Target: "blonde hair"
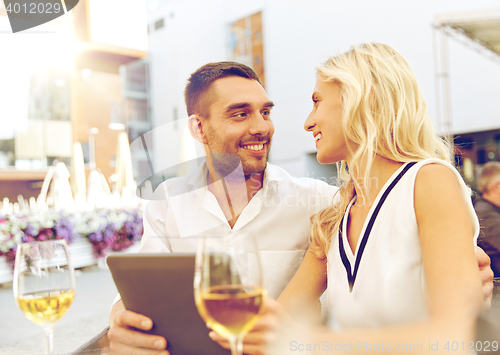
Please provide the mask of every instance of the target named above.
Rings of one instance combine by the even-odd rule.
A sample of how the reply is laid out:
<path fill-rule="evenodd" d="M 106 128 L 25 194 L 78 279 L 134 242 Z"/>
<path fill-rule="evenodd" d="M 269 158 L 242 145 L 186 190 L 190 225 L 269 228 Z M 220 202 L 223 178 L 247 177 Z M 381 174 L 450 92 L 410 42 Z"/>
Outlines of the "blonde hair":
<path fill-rule="evenodd" d="M 481 194 L 488 193 L 490 189 L 492 184 L 500 180 L 500 162 L 488 162 L 483 166 L 479 180 L 478 185 L 478 189 Z"/>
<path fill-rule="evenodd" d="M 354 46 L 347 52 L 330 58 L 323 64 L 317 67 L 317 76 L 319 80 L 339 85 L 341 89 L 341 98 L 343 105 L 342 127 L 346 144 L 352 157 L 349 168 L 344 160 L 337 163 L 340 188 L 334 204 L 311 217 L 313 249 L 318 258 L 326 259 L 331 239 L 338 227 L 348 204 L 355 194 L 362 197 L 367 196 L 367 187 L 362 182 L 368 182 L 370 169 L 376 155 L 398 162 L 406 162 L 422 160 L 428 158 L 439 158 L 450 162 L 450 150 L 448 145 L 436 135 L 427 111 L 427 105 L 422 94 L 413 71 L 404 57 L 388 45 L 376 43 L 370 43 Z M 361 180 L 356 182 L 362 191 L 355 191 L 353 178 L 349 174 L 348 169 L 356 169 L 366 172 Z M 356 149 L 352 148 L 348 141 L 355 143 Z"/>

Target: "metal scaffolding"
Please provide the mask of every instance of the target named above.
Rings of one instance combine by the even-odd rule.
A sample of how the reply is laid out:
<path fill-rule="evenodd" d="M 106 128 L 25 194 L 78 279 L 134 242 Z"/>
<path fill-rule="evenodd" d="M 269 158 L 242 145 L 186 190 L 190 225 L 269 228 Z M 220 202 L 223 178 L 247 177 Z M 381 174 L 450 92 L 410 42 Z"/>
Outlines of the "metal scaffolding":
<path fill-rule="evenodd" d="M 432 25 L 433 31 L 434 58 L 436 103 L 436 118 L 440 134 L 444 136 L 449 143 L 453 145 L 453 128 L 451 110 L 451 98 L 448 43 L 448 38 L 450 37 L 465 45 L 471 49 L 485 56 L 500 65 L 500 9 L 487 10 L 436 16 Z"/>

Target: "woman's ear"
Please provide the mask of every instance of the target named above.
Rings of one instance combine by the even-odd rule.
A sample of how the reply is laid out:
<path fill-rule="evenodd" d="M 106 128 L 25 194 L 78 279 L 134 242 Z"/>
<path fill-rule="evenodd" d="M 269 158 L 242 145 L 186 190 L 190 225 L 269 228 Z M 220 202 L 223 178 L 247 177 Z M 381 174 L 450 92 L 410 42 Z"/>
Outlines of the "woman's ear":
<path fill-rule="evenodd" d="M 203 126 L 202 121 L 199 116 L 198 116 L 194 114 L 189 117 L 188 121 L 188 125 L 190 132 L 194 139 L 203 144 L 207 144 L 207 141 L 206 136 L 203 130 Z"/>

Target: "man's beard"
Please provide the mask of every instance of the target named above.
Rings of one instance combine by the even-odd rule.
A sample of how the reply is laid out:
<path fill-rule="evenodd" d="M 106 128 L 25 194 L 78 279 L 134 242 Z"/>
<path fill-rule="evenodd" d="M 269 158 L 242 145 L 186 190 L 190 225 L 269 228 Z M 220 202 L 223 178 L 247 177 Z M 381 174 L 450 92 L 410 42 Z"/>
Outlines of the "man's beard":
<path fill-rule="evenodd" d="M 239 156 L 234 154 L 226 153 L 210 153 L 210 161 L 214 170 L 220 178 L 224 178 L 232 173 L 239 166 L 241 161 Z"/>
<path fill-rule="evenodd" d="M 254 175 L 260 173 L 264 172 L 267 166 L 269 151 L 268 151 L 266 155 L 261 158 L 260 163 L 259 161 L 256 167 L 254 164 L 243 164 L 243 169 L 244 175 L 246 180 L 250 178 Z"/>
<path fill-rule="evenodd" d="M 211 153 L 211 158 L 210 160 L 214 169 L 220 177 L 225 177 L 232 173 L 240 164 L 242 164 L 243 172 L 245 179 L 249 179 L 252 175 L 257 174 L 262 172 L 266 169 L 271 143 L 270 139 L 268 142 L 268 149 L 266 155 L 261 157 L 259 162 L 256 159 L 256 164 L 246 164 L 244 159 L 241 159 L 239 155 L 228 153 Z"/>

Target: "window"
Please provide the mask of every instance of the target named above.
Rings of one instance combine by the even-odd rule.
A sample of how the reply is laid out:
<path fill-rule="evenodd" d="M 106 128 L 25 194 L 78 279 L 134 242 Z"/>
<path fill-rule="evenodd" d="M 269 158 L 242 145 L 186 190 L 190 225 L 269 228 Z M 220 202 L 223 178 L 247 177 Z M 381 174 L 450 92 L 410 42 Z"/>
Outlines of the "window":
<path fill-rule="evenodd" d="M 155 30 L 158 30 L 164 27 L 164 20 L 163 18 L 155 22 L 154 26 Z"/>
<path fill-rule="evenodd" d="M 477 153 L 477 163 L 481 165 L 486 163 L 486 154 L 485 150 L 478 150 Z"/>

